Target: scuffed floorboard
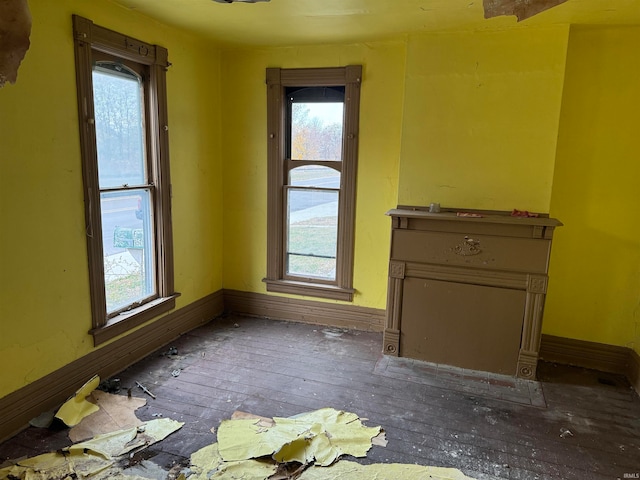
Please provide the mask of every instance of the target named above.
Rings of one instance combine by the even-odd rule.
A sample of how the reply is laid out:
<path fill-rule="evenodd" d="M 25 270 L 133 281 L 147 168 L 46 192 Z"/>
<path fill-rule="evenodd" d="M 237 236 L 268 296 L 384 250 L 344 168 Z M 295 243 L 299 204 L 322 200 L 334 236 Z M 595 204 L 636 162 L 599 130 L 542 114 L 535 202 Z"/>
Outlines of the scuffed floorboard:
<path fill-rule="evenodd" d="M 366 458 L 356 460 L 360 463 L 404 463 L 457 468 L 472 478 L 482 479 L 623 479 L 625 474 L 640 474 L 640 400 L 621 377 L 545 364 L 539 369 L 544 381 L 540 383 L 546 404 L 528 405 L 516 383 L 511 396 L 508 383 L 502 384 L 497 396 L 478 386 L 478 378 L 449 380 L 428 374 L 428 365 L 397 366 L 380 371 L 382 336 L 377 333 L 349 331 L 256 318 L 227 316 L 189 333 L 173 343 L 178 353 L 166 347 L 123 372 L 119 377 L 124 388 L 141 382 L 158 397 L 154 400 L 136 387 L 131 392 L 148 403 L 135 412 L 142 421 L 165 416 L 186 423 L 179 431 L 149 449 L 144 457 L 168 470 L 179 464 L 187 465 L 191 454 L 217 440 L 211 430 L 238 410 L 266 417 L 286 417 L 328 406 L 356 413 L 370 425 L 381 425 L 386 431 L 388 446 L 371 448 Z M 0 446 L 0 460 L 41 453 L 69 445 L 68 430 L 54 431 L 30 428 Z"/>

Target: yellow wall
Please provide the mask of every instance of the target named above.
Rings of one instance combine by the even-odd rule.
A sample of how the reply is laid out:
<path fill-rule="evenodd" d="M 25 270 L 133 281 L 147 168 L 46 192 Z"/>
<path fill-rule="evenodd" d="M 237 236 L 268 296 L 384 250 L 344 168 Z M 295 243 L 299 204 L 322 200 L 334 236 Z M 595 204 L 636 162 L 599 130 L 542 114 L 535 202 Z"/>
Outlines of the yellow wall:
<path fill-rule="evenodd" d="M 568 28 L 556 27 L 480 32 L 467 32 L 422 35 L 410 37 L 407 56 L 406 86 L 398 203 L 405 205 L 427 205 L 433 201 L 449 207 L 506 210 L 514 209 L 548 212 L 552 180 Z"/>
<path fill-rule="evenodd" d="M 551 214 L 566 223 L 557 233 L 552 253 L 550 286 L 545 311 L 544 332 L 555 335 L 635 348 L 640 353 L 640 56 L 640 27 L 598 28 L 572 27 L 570 37 L 551 206 Z"/>
<path fill-rule="evenodd" d="M 224 119 L 222 128 L 224 168 L 224 250 L 224 288 L 261 293 L 265 292 L 264 278 L 266 273 L 267 170 L 266 153 L 266 101 L 265 68 L 270 67 L 295 68 L 363 64 L 363 78 L 361 99 L 355 246 L 354 285 L 357 291 L 352 304 L 382 309 L 386 307 L 386 284 L 389 247 L 390 221 L 383 213 L 396 205 L 398 164 L 399 160 L 405 51 L 403 42 L 231 51 L 223 53 L 222 74 Z"/>
<path fill-rule="evenodd" d="M 173 193 L 176 289 L 183 294 L 177 301 L 179 308 L 222 288 L 222 222 L 221 165 L 219 159 L 219 53 L 192 36 L 164 26 L 104 0 L 65 0 L 30 0 L 33 22 L 31 46 L 18 74 L 18 83 L 0 89 L 0 304 L 0 357 L 6 360 L 0 379 L 0 398 L 93 350 L 93 339 L 87 333 L 91 326 L 81 167 L 76 100 L 71 15 L 76 13 L 91 19 L 97 24 L 167 47 L 173 67 L 168 72 L 170 147 Z"/>

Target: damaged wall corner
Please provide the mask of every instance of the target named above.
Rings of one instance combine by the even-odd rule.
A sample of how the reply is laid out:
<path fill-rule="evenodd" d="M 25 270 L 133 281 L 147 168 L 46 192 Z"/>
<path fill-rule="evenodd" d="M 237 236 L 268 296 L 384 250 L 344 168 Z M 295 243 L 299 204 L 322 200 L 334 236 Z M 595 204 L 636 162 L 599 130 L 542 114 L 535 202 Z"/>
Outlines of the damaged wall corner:
<path fill-rule="evenodd" d="M 27 0 L 2 0 L 0 3 L 0 88 L 4 86 L 6 82 L 13 84 L 16 82 L 18 69 L 26 53 L 30 46 L 30 36 L 32 23 L 32 19 L 28 5 Z"/>
<path fill-rule="evenodd" d="M 483 0 L 484 16 L 487 19 L 499 16 L 504 16 L 515 15 L 518 21 L 522 21 L 549 9 L 566 2 L 568 0 Z"/>

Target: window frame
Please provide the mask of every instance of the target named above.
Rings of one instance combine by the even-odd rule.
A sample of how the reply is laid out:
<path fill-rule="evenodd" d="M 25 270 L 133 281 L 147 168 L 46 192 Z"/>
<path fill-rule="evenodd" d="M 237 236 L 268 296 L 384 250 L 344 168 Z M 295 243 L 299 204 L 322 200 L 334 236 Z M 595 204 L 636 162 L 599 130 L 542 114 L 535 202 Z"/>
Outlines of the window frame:
<path fill-rule="evenodd" d="M 166 71 L 169 66 L 167 49 L 156 45 L 152 45 L 94 24 L 91 20 L 73 14 L 73 25 L 79 126 L 84 192 L 86 234 L 91 302 L 92 328 L 88 331 L 92 335 L 96 346 L 132 329 L 166 312 L 175 308 L 174 278 L 171 203 L 171 188 L 169 164 L 168 123 L 166 91 Z M 101 210 L 92 80 L 93 52 L 98 56 L 105 54 L 143 66 L 149 78 L 145 80 L 145 103 L 148 182 L 153 185 L 154 193 L 151 200 L 155 214 L 153 227 L 155 240 L 156 294 L 140 304 L 135 303 L 111 316 L 107 315 L 106 303 Z"/>
<path fill-rule="evenodd" d="M 267 274 L 264 280 L 268 291 L 348 301 L 352 301 L 355 291 L 353 285 L 355 222 L 356 181 L 358 150 L 360 97 L 362 74 L 362 65 L 350 65 L 343 67 L 290 69 L 266 68 L 267 98 L 268 191 L 267 220 Z M 286 87 L 327 87 L 344 86 L 345 90 L 342 156 L 339 168 L 341 174 L 338 213 L 338 232 L 335 282 L 287 275 L 285 262 L 286 256 L 286 192 L 291 159 L 287 158 L 287 103 L 285 92 Z M 310 163 L 322 163 L 296 160 L 300 166 Z"/>

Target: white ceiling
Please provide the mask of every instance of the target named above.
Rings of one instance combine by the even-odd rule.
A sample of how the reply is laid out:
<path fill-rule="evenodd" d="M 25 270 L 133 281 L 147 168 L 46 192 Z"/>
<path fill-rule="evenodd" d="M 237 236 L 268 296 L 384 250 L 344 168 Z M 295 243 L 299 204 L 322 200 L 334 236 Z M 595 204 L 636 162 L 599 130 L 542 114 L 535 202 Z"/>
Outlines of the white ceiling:
<path fill-rule="evenodd" d="M 187 29 L 227 46 L 273 46 L 364 42 L 395 38 L 407 33 L 486 29 L 523 28 L 530 26 L 562 24 L 601 24 L 640 25 L 640 0 L 569 0 L 519 23 L 514 15 L 485 19 L 482 0 L 272 0 L 268 3 L 241 3 L 225 4 L 207 0 L 112 0 L 125 7 L 140 12 L 163 23 Z M 547 2 L 553 0 L 512 0 L 516 2 Z"/>

